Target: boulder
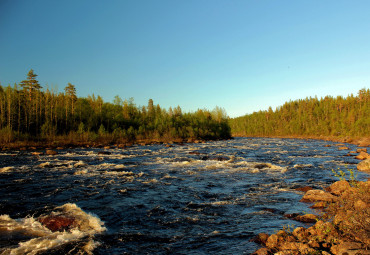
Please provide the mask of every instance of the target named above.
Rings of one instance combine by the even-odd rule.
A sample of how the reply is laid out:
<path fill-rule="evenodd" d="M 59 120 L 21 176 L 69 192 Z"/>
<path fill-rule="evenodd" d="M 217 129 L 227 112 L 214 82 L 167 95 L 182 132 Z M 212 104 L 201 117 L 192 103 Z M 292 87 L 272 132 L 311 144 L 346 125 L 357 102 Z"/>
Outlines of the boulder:
<path fill-rule="evenodd" d="M 253 239 L 251 239 L 255 242 L 261 244 L 266 245 L 266 243 L 269 237 L 269 235 L 265 233 L 260 233 Z"/>
<path fill-rule="evenodd" d="M 366 254 L 370 254 L 370 251 L 363 250 L 363 248 L 361 244 L 356 242 L 344 242 L 337 245 L 333 245 L 330 250 L 333 254 L 341 254 L 339 255 L 346 254 L 351 255 L 360 254 L 364 255 Z"/>
<path fill-rule="evenodd" d="M 338 147 L 338 150 L 349 150 L 349 148 L 345 146 L 341 146 L 343 147 Z"/>
<path fill-rule="evenodd" d="M 41 152 L 31 152 L 31 155 L 36 156 L 42 155 L 45 153 Z"/>
<path fill-rule="evenodd" d="M 355 151 L 358 153 L 363 152 L 367 152 L 367 148 L 359 148 Z"/>
<path fill-rule="evenodd" d="M 111 155 L 111 152 L 107 151 L 100 151 L 99 150 L 98 155 Z"/>
<path fill-rule="evenodd" d="M 318 219 L 316 215 L 310 214 L 306 214 L 304 215 L 300 215 L 294 218 L 294 220 L 305 223 L 315 223 Z"/>
<path fill-rule="evenodd" d="M 328 187 L 328 191 L 333 194 L 338 196 L 342 194 L 342 193 L 350 188 L 350 184 L 346 181 L 344 180 L 340 180 L 342 181 L 338 181 L 332 184 Z"/>
<path fill-rule="evenodd" d="M 57 155 L 58 153 L 54 150 L 49 150 L 51 149 L 47 150 L 46 151 L 46 155 Z"/>
<path fill-rule="evenodd" d="M 260 248 L 260 249 L 253 253 L 252 255 L 267 255 L 271 254 L 267 248 Z"/>
<path fill-rule="evenodd" d="M 71 217 L 55 215 L 49 215 L 51 216 L 46 216 L 38 219 L 39 222 L 49 229 L 54 232 L 58 231 L 62 231 L 71 229 L 71 228 L 75 227 L 76 223 L 75 219 Z"/>
<path fill-rule="evenodd" d="M 313 189 L 314 188 L 307 186 L 303 186 L 305 187 L 299 187 L 294 189 L 297 191 L 301 191 L 306 192 Z"/>
<path fill-rule="evenodd" d="M 366 152 L 361 151 L 355 158 L 361 160 L 370 159 L 370 154 L 369 154 Z"/>
<path fill-rule="evenodd" d="M 315 190 L 310 190 L 306 192 L 302 199 L 299 201 L 304 202 L 314 202 L 321 201 L 328 202 L 332 202 L 336 200 L 336 197 L 329 193 L 322 190 L 317 190 L 313 189 Z"/>
<path fill-rule="evenodd" d="M 370 159 L 367 159 L 362 161 L 358 164 L 357 165 L 357 170 L 364 171 L 370 171 Z"/>
<path fill-rule="evenodd" d="M 268 237 L 266 244 L 267 248 L 274 249 L 278 247 L 278 244 L 279 240 L 278 235 L 274 234 L 272 234 L 272 235 Z"/>
<path fill-rule="evenodd" d="M 310 208 L 315 209 L 323 209 L 327 207 L 327 203 L 322 201 L 320 202 L 318 202 L 311 206 L 310 207 Z"/>

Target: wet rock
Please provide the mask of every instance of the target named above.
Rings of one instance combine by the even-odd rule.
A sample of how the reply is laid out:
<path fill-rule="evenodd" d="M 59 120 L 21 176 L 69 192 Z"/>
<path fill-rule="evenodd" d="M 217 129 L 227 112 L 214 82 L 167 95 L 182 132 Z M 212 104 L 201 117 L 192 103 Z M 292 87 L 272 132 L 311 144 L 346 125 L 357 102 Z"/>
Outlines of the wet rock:
<path fill-rule="evenodd" d="M 267 255 L 272 254 L 272 252 L 271 254 L 267 248 L 260 248 L 260 249 L 253 253 L 252 255 Z"/>
<path fill-rule="evenodd" d="M 192 151 L 188 153 L 191 155 L 200 155 L 201 153 L 196 151 Z"/>
<path fill-rule="evenodd" d="M 307 186 L 303 186 L 305 187 L 299 187 L 294 189 L 297 191 L 299 191 L 306 192 L 313 189 L 314 188 Z"/>
<path fill-rule="evenodd" d="M 363 160 L 370 159 L 370 154 L 369 154 L 366 152 L 361 151 L 359 154 L 360 155 L 355 156 L 355 159 Z"/>
<path fill-rule="evenodd" d="M 75 227 L 76 223 L 75 219 L 71 217 L 55 215 L 49 215 L 51 216 L 46 216 L 38 219 L 40 223 L 41 223 L 46 227 L 52 231 L 54 232 L 58 231 L 62 231 L 71 229 L 71 228 Z"/>
<path fill-rule="evenodd" d="M 349 150 L 349 148 L 345 146 L 341 146 L 343 147 L 338 147 L 338 150 Z"/>
<path fill-rule="evenodd" d="M 336 200 L 336 197 L 329 193 L 322 190 L 317 190 L 313 189 L 315 190 L 310 190 L 306 192 L 302 199 L 299 201 L 304 202 L 312 202 L 321 201 L 328 202 L 332 202 Z"/>
<path fill-rule="evenodd" d="M 331 193 L 338 196 L 342 194 L 342 193 L 350 188 L 350 184 L 346 181 L 344 180 L 339 181 L 335 182 L 329 186 L 327 190 Z"/>
<path fill-rule="evenodd" d="M 284 214 L 284 217 L 291 219 L 293 219 L 301 215 L 297 213 L 293 213 L 291 214 Z"/>
<path fill-rule="evenodd" d="M 50 168 L 54 166 L 49 162 L 45 162 L 40 164 L 39 163 L 39 167 L 44 168 Z"/>
<path fill-rule="evenodd" d="M 318 202 L 311 206 L 310 207 L 310 208 L 315 209 L 323 209 L 327 207 L 327 203 L 325 202 L 321 202 L 323 201 L 319 202 Z"/>
<path fill-rule="evenodd" d="M 31 152 L 31 155 L 35 156 L 39 156 L 45 154 L 42 152 Z"/>
<path fill-rule="evenodd" d="M 256 237 L 251 240 L 254 242 L 260 244 L 266 245 L 267 240 L 269 236 L 268 234 L 264 233 L 259 233 Z"/>
<path fill-rule="evenodd" d="M 357 165 L 357 170 L 364 171 L 370 171 L 370 159 L 367 159 L 362 161 L 358 164 Z"/>
<path fill-rule="evenodd" d="M 294 218 L 294 220 L 305 223 L 315 223 L 317 220 L 318 219 L 316 215 L 310 214 L 306 214 L 304 215 L 300 215 Z"/>
<path fill-rule="evenodd" d="M 0 173 L 4 173 L 14 170 L 14 167 L 10 166 L 8 167 L 6 167 L 0 168 Z"/>
<path fill-rule="evenodd" d="M 221 156 L 210 156 L 206 155 L 208 156 L 204 156 L 199 159 L 206 161 L 207 160 L 223 161 L 231 160 L 230 159 L 229 157 Z"/>
<path fill-rule="evenodd" d="M 46 151 L 46 155 L 57 155 L 58 153 L 54 150 L 49 150 L 51 149 L 47 150 Z"/>
<path fill-rule="evenodd" d="M 367 148 L 359 148 L 355 151 L 358 153 L 363 152 L 367 152 Z"/>
<path fill-rule="evenodd" d="M 100 151 L 99 150 L 98 155 L 111 155 L 111 152 L 105 151 Z"/>
<path fill-rule="evenodd" d="M 255 168 L 260 169 L 266 168 L 270 168 L 271 166 L 269 164 L 265 163 L 259 163 L 261 164 L 257 164 L 253 167 Z"/>

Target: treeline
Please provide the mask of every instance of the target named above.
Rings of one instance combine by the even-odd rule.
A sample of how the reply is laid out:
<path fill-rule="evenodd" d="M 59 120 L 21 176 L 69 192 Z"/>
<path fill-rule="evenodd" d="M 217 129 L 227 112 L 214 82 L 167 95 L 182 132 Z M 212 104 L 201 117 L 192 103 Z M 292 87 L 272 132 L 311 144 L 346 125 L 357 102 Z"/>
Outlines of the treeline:
<path fill-rule="evenodd" d="M 266 111 L 262 111 L 229 120 L 233 136 L 314 136 L 355 137 L 370 136 L 370 89 L 361 89 L 356 96 L 352 95 L 345 98 L 340 96 L 335 98 L 329 96 L 319 99 L 317 97 L 287 102 L 283 106 L 277 107 L 275 111 L 270 108 Z"/>
<path fill-rule="evenodd" d="M 143 139 L 168 141 L 176 139 L 225 139 L 231 137 L 226 112 L 217 106 L 213 111 L 201 110 L 191 113 L 183 113 L 180 107 L 164 109 L 157 105 L 150 99 L 147 106 L 137 107 L 133 99 L 123 100 L 117 95 L 112 103 L 106 102 L 99 96 L 89 96 L 85 98 L 77 97 L 75 85 L 69 83 L 62 93 L 48 89 L 44 90 L 37 80 L 34 71 L 30 70 L 26 80 L 12 86 L 4 87 L 0 85 L 0 142 L 7 143 L 22 140 L 52 141 L 56 139 L 63 139 L 76 142 L 88 142 L 102 140 L 106 142 L 132 142 Z"/>

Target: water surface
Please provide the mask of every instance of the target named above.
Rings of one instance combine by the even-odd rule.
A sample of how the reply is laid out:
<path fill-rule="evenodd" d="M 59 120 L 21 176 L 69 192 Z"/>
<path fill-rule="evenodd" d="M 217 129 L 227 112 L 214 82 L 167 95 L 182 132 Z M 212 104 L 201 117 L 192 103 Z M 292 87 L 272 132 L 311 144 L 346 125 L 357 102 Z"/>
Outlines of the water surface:
<path fill-rule="evenodd" d="M 287 225 L 308 226 L 283 217 L 284 213 L 295 213 L 310 212 L 309 205 L 299 202 L 303 194 L 294 188 L 305 186 L 324 188 L 337 179 L 332 174 L 331 169 L 354 169 L 359 160 L 346 156 L 348 150 L 339 151 L 335 143 L 325 141 L 265 138 L 237 138 L 232 140 L 196 144 L 174 145 L 170 148 L 163 145 L 135 146 L 124 149 L 108 149 L 88 148 L 59 150 L 56 156 L 35 156 L 28 152 L 14 151 L 0 153 L 0 216 L 0 232 L 0 250 L 5 254 L 17 251 L 20 246 L 42 241 L 43 246 L 34 253 L 56 254 L 75 253 L 112 254 L 249 254 L 260 247 L 249 240 L 261 232 L 272 233 Z M 50 233 L 37 223 L 40 216 L 49 214 L 66 205 L 80 209 L 81 219 L 87 222 L 93 221 L 88 231 L 81 230 L 68 240 L 65 233 Z M 16 232 L 14 224 L 23 225 L 23 232 Z M 358 173 L 357 179 L 362 180 L 368 176 L 364 173 Z M 34 235 L 35 228 L 45 234 Z M 56 244 L 55 237 L 65 241 Z M 354 145 L 346 144 L 351 149 L 355 149 Z"/>

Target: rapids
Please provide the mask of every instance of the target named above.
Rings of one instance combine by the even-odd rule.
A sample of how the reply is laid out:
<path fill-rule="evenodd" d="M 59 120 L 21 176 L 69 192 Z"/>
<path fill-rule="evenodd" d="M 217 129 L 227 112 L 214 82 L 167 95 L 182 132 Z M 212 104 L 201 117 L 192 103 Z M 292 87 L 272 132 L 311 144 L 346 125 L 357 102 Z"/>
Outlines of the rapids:
<path fill-rule="evenodd" d="M 324 188 L 337 179 L 333 176 L 332 169 L 354 169 L 358 180 L 367 179 L 367 174 L 355 171 L 358 160 L 347 156 L 348 150 L 338 150 L 336 143 L 312 140 L 261 138 L 237 138 L 232 140 L 169 146 L 164 145 L 134 146 L 124 149 L 109 149 L 87 148 L 59 150 L 57 155 L 34 155 L 26 151 L 0 152 L 0 254 L 7 254 L 225 254 L 249 254 L 260 247 L 249 240 L 261 232 L 272 233 L 286 226 L 308 226 L 284 217 L 282 214 L 310 212 L 309 204 L 299 202 L 303 194 L 294 188 L 305 186 Z M 61 214 L 78 219 L 77 223 L 71 228 L 53 232 L 40 223 L 40 218 Z M 346 144 L 352 151 L 356 146 Z"/>

